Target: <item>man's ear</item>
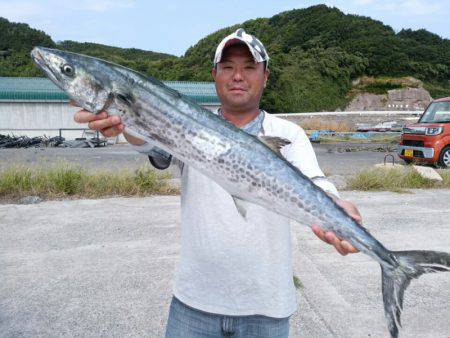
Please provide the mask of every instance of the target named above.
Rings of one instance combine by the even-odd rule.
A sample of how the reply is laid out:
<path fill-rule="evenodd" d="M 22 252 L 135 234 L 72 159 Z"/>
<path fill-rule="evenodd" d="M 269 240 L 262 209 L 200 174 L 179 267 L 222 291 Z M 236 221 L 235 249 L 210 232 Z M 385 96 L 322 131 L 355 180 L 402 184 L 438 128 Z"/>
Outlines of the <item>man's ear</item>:
<path fill-rule="evenodd" d="M 212 76 L 215 80 L 216 76 L 217 70 L 216 68 L 212 68 L 211 73 Z"/>
<path fill-rule="evenodd" d="M 269 69 L 266 69 L 265 72 L 264 79 L 265 77 L 264 82 L 264 88 L 266 88 L 267 83 L 270 73 Z"/>

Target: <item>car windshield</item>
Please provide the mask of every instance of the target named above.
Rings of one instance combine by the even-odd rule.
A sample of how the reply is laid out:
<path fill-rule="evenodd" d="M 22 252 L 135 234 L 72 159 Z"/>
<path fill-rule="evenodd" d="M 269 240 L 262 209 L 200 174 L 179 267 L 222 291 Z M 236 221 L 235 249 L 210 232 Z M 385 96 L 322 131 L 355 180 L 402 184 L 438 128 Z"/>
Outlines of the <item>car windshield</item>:
<path fill-rule="evenodd" d="M 425 123 L 443 123 L 450 122 L 450 101 L 448 102 L 435 102 L 431 103 L 418 122 Z"/>

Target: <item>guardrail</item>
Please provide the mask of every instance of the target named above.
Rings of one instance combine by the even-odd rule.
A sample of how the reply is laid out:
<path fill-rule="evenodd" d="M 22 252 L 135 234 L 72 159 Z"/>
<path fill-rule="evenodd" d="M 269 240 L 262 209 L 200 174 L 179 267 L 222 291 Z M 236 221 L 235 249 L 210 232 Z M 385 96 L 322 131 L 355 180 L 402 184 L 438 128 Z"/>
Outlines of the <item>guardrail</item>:
<path fill-rule="evenodd" d="M 62 131 L 92 131 L 91 129 L 87 128 L 0 128 L 0 133 L 3 131 L 11 132 L 12 131 L 58 131 L 59 136 L 62 137 Z M 99 135 L 99 131 L 96 131 L 96 137 L 99 138 L 100 134 Z"/>
<path fill-rule="evenodd" d="M 336 116 L 341 115 L 343 116 L 360 115 L 410 115 L 419 116 L 423 114 L 423 110 L 419 110 L 415 111 L 345 111 L 339 112 L 333 111 L 335 112 L 316 112 L 294 113 L 287 113 L 273 114 L 281 117 L 310 116 Z"/>

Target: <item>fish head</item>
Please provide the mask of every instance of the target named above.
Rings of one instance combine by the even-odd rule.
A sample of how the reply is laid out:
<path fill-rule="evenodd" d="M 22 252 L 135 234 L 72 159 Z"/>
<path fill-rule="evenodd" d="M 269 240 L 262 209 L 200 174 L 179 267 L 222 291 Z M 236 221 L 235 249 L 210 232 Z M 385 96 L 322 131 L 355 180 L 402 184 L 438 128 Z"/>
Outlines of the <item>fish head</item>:
<path fill-rule="evenodd" d="M 35 47 L 31 52 L 31 56 L 34 61 L 54 83 L 68 94 L 71 99 L 75 101 L 77 105 L 91 112 L 96 113 L 106 108 L 111 100 L 114 84 L 113 77 L 116 75 L 112 68 L 107 66 L 107 62 L 92 57 L 64 51 L 42 47 Z"/>

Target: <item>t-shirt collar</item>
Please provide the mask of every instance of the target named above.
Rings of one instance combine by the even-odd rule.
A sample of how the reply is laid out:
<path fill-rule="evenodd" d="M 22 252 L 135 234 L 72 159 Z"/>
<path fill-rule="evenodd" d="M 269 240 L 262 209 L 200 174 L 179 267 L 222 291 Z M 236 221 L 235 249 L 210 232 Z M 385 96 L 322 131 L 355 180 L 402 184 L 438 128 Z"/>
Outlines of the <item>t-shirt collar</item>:
<path fill-rule="evenodd" d="M 241 129 L 246 132 L 253 135 L 258 135 L 262 129 L 264 118 L 264 111 L 260 110 L 259 114 L 252 120 L 240 128 Z M 220 108 L 218 108 L 217 113 L 217 115 L 224 119 L 224 117 Z"/>

